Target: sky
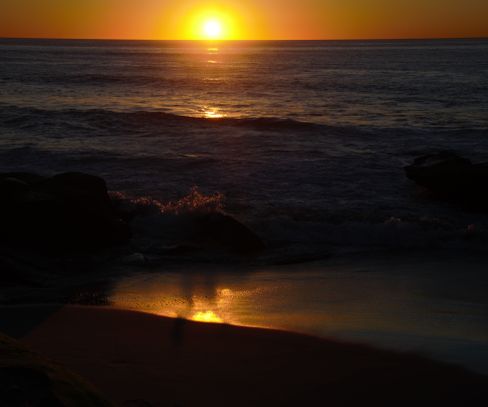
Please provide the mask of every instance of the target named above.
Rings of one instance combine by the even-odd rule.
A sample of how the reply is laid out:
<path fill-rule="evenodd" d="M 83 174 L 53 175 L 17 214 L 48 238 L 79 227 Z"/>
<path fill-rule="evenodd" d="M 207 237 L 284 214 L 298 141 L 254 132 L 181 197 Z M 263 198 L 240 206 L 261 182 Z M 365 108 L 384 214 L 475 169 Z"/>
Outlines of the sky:
<path fill-rule="evenodd" d="M 0 0 L 0 37 L 112 39 L 204 39 L 203 27 L 206 21 L 217 20 L 221 27 L 221 39 L 262 40 L 271 39 L 352 39 L 488 37 L 488 0 L 219 0 L 215 1 L 195 0 Z"/>

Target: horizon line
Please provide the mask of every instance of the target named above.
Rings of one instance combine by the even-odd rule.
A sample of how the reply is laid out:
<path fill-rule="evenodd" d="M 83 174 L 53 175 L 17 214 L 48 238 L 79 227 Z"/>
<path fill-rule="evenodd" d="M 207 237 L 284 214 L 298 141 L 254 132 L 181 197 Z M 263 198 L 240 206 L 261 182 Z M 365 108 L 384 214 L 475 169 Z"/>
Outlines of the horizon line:
<path fill-rule="evenodd" d="M 0 40 L 48 40 L 71 41 L 132 41 L 155 42 L 214 42 L 267 42 L 276 41 L 289 42 L 308 41 L 312 42 L 339 41 L 401 41 L 450 40 L 488 40 L 488 36 L 449 37 L 411 37 L 389 38 L 338 38 L 334 39 L 330 38 L 322 39 L 222 39 L 218 40 L 202 39 L 148 39 L 114 38 L 93 38 L 59 37 L 7 37 L 0 36 Z"/>

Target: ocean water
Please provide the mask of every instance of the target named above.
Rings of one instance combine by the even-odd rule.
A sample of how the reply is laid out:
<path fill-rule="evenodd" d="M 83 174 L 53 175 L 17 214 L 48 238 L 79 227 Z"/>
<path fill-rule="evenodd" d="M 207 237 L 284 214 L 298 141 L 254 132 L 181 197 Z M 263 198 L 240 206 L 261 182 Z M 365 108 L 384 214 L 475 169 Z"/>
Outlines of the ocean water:
<path fill-rule="evenodd" d="M 218 195 L 225 210 L 254 229 L 277 254 L 315 258 L 337 252 L 363 250 L 447 248 L 485 250 L 488 243 L 488 216 L 464 212 L 447 204 L 426 199 L 405 176 L 402 168 L 419 155 L 445 149 L 456 151 L 477 162 L 488 160 L 488 40 L 297 42 L 231 42 L 227 43 L 29 40 L 4 39 L 0 41 L 0 171 L 34 171 L 48 174 L 76 170 L 102 175 L 108 182 L 110 189 L 129 199 L 148 198 L 164 203 L 182 198 L 195 186 L 204 195 Z"/>

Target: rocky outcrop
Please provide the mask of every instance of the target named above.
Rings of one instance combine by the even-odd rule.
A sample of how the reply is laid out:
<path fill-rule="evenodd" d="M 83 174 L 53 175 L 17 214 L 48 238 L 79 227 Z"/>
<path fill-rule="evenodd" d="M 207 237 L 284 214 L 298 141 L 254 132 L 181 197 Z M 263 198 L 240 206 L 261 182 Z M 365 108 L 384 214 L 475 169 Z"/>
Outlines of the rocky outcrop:
<path fill-rule="evenodd" d="M 83 250 L 107 247 L 127 242 L 131 234 L 128 224 L 124 222 L 114 208 L 108 195 L 105 181 L 98 177 L 80 173 L 66 173 L 47 178 L 28 173 L 0 173 L 0 240 L 4 242 L 46 248 Z"/>
<path fill-rule="evenodd" d="M 250 229 L 232 217 L 221 213 L 209 213 L 205 214 L 198 214 L 190 216 L 189 220 L 190 225 L 188 238 L 194 243 L 204 248 L 221 248 L 239 254 L 249 254 L 256 253 L 264 249 L 264 244 L 260 238 Z"/>
<path fill-rule="evenodd" d="M 156 213 L 152 215 L 147 214 L 134 216 L 132 223 L 134 231 L 134 244 L 143 247 L 142 252 L 155 253 L 173 256 L 214 255 L 225 254 L 252 255 L 257 254 L 265 249 L 265 245 L 257 234 L 234 218 L 222 212 L 202 212 L 174 213 Z"/>
<path fill-rule="evenodd" d="M 488 163 L 474 164 L 469 160 L 453 153 L 447 152 L 440 153 L 423 156 L 416 159 L 413 164 L 405 167 L 407 177 L 428 190 L 438 198 L 446 200 L 460 205 L 468 209 L 488 211 Z"/>
<path fill-rule="evenodd" d="M 41 357 L 33 352 L 27 349 L 14 340 L 0 334 L 0 406 L 25 406 L 40 407 L 44 406 L 61 407 L 110 407 L 110 403 L 102 398 L 97 392 L 75 375 Z"/>
<path fill-rule="evenodd" d="M 137 204 L 128 205 L 119 199 L 110 197 L 104 180 L 96 176 L 80 173 L 63 173 L 49 178 L 29 173 L 0 173 L 0 243 L 44 250 L 50 249 L 56 253 L 78 251 L 83 252 L 127 243 L 132 236 L 133 229 L 135 238 L 132 243 L 136 248 L 141 241 L 150 241 L 153 246 L 159 243 L 169 247 L 178 248 L 172 253 L 176 256 L 181 249 L 190 253 L 195 251 L 226 252 L 237 254 L 254 254 L 264 249 L 264 243 L 253 231 L 239 221 L 216 208 L 195 208 L 192 201 L 187 203 L 187 207 L 176 210 L 161 210 L 160 206 L 149 206 Z M 145 244 L 138 249 L 144 251 Z"/>

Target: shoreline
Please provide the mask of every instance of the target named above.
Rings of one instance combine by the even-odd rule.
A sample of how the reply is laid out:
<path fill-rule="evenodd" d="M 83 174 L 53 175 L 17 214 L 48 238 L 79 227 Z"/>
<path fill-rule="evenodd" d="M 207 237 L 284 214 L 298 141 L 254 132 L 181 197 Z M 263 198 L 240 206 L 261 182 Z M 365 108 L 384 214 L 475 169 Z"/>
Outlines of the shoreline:
<path fill-rule="evenodd" d="M 206 324 L 177 319 L 172 319 L 138 312 L 96 307 L 66 306 L 58 309 L 50 308 L 51 315 L 36 319 L 32 330 L 20 338 L 21 342 L 68 368 L 90 382 L 118 406 L 133 399 L 153 405 L 300 405 L 319 401 L 333 405 L 347 405 L 366 399 L 382 402 L 392 402 L 398 399 L 398 394 L 405 393 L 413 400 L 445 401 L 473 397 L 486 397 L 488 378 L 459 367 L 431 361 L 412 354 L 378 350 L 371 347 L 281 331 L 239 327 L 223 324 Z M 39 307 L 23 307 L 24 317 Z M 11 315 L 12 319 L 21 320 L 18 315 Z"/>
<path fill-rule="evenodd" d="M 41 284 L 27 287 L 6 287 L 3 291 L 4 300 L 0 309 L 0 332 L 12 330 L 18 336 L 30 331 L 29 319 L 38 325 L 50 314 L 67 305 L 97 306 L 142 312 L 172 318 L 183 318 L 194 321 L 227 323 L 237 327 L 251 327 L 280 330 L 355 343 L 363 343 L 380 349 L 421 354 L 432 359 L 461 366 L 481 374 L 488 374 L 486 331 L 486 258 L 467 253 L 455 255 L 443 252 L 411 255 L 396 253 L 346 255 L 312 263 L 281 265 L 254 264 L 237 266 L 183 263 L 147 268 L 128 264 L 117 270 L 103 268 L 96 272 L 59 274 L 53 280 L 36 278 Z M 14 309 L 19 317 L 10 317 Z"/>

